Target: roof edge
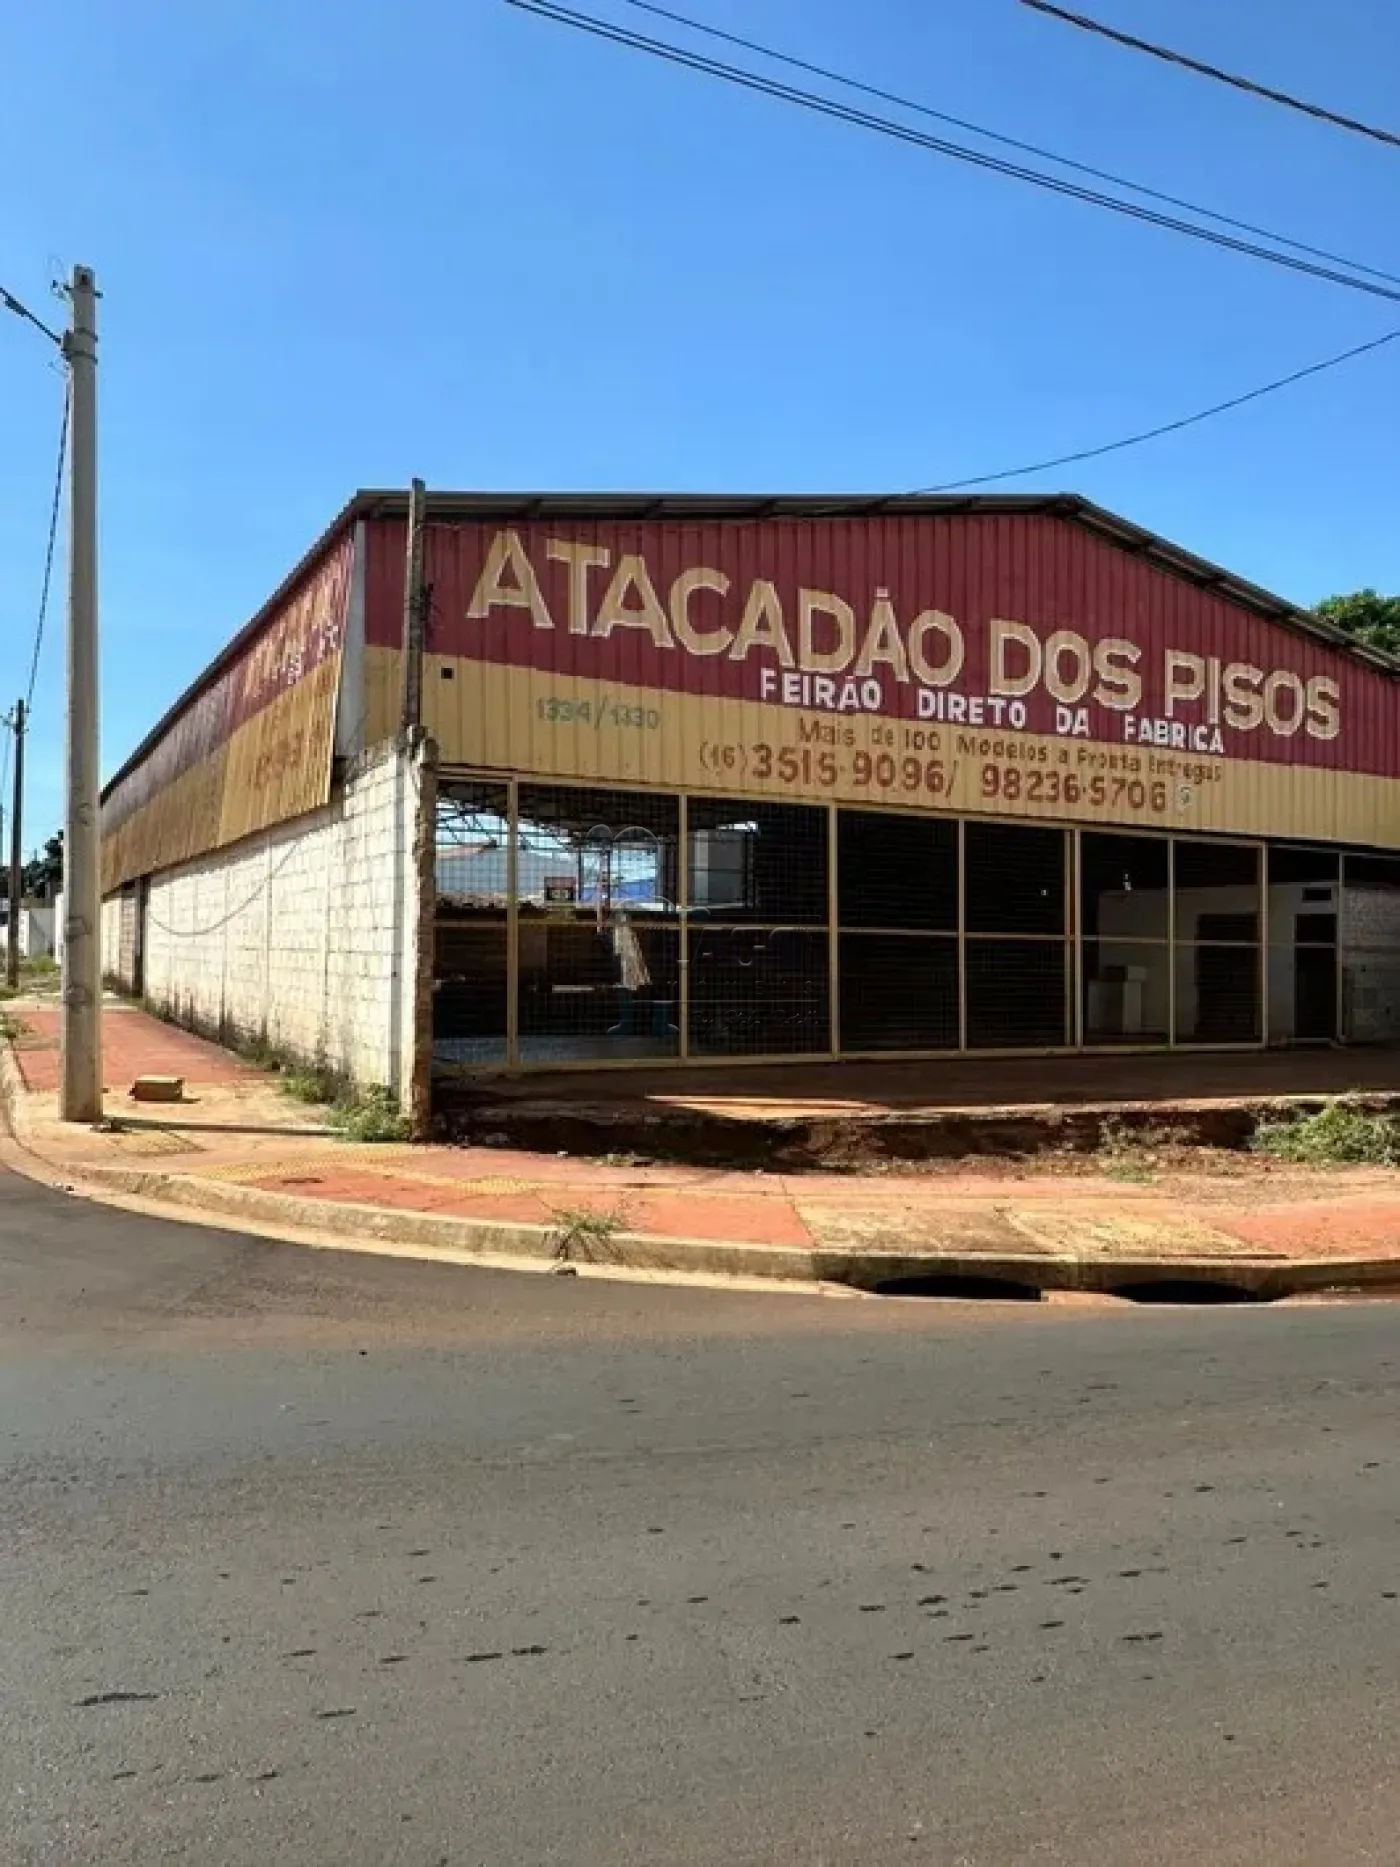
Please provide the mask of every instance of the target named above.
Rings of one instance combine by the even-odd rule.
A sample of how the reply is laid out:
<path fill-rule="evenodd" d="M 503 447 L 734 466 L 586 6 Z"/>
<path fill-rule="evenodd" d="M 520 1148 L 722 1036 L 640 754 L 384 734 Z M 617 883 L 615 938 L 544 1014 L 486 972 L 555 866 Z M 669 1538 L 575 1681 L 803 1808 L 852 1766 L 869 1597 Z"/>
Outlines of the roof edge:
<path fill-rule="evenodd" d="M 441 519 L 582 519 L 758 522 L 788 519 L 811 521 L 906 516 L 959 516 L 1036 514 L 1061 517 L 1193 584 L 1228 599 L 1380 673 L 1400 680 L 1400 660 L 1361 644 L 1317 615 L 1074 493 L 770 494 L 428 491 L 426 516 Z M 217 681 L 269 617 L 346 531 L 363 518 L 407 518 L 408 489 L 373 488 L 356 491 L 253 615 L 169 707 L 101 789 L 102 801 L 148 756 L 178 718 Z"/>
<path fill-rule="evenodd" d="M 1306 634 L 1378 672 L 1400 676 L 1400 659 L 1365 646 L 1312 611 L 1255 584 L 1076 493 L 944 493 L 807 495 L 777 494 L 671 494 L 651 492 L 428 492 L 427 514 L 444 519 L 529 519 L 598 517 L 615 520 L 736 521 L 850 519 L 890 516 L 956 516 L 1036 514 L 1064 517 L 1197 586 L 1228 598 L 1276 623 Z M 363 515 L 396 518 L 408 515 L 407 490 L 367 489 L 355 495 Z"/>
<path fill-rule="evenodd" d="M 112 791 L 131 774 L 158 744 L 178 718 L 218 681 L 245 646 L 253 639 L 272 613 L 283 603 L 360 515 L 361 494 L 357 494 L 341 509 L 253 615 L 222 648 L 196 678 L 180 693 L 100 790 L 100 801 L 104 803 Z"/>

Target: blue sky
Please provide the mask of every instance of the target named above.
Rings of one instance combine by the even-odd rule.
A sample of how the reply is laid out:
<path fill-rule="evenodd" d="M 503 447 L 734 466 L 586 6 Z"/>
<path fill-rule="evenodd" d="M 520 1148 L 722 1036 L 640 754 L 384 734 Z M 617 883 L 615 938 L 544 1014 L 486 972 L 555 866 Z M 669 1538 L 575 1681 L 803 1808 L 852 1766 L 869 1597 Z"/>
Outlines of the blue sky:
<path fill-rule="evenodd" d="M 268 592 L 354 488 L 424 475 L 430 486 L 867 491 L 926 486 L 1093 444 L 1172 417 L 1400 325 L 1399 307 L 1194 245 L 584 39 L 490 0 L 425 0 L 408 12 L 362 1 L 73 0 L 59 32 L 42 8 L 11 9 L 0 78 L 1 282 L 57 322 L 47 280 L 77 259 L 95 266 L 102 286 L 104 770 L 110 770 Z M 1400 155 L 1118 50 L 998 0 L 685 0 L 684 9 L 965 116 L 1397 272 Z M 1400 588 L 1400 495 L 1392 466 L 1400 346 L 1182 436 L 1012 487 L 1070 486 L 1299 601 L 1364 584 Z M 1099 0 L 1101 18 L 1385 124 L 1394 120 L 1400 13 L 1391 0 Z M 0 314 L 0 704 L 24 688 L 35 612 L 61 386 L 36 333 Z M 61 581 L 36 695 L 29 841 L 60 819 Z M 647 29 L 623 0 L 577 0 Z"/>

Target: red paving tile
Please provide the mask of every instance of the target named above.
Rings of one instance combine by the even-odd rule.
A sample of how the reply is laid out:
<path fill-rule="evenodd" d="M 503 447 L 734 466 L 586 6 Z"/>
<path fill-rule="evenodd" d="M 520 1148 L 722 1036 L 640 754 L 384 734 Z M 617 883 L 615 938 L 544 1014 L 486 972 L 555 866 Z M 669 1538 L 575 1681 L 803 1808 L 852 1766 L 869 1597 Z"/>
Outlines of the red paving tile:
<path fill-rule="evenodd" d="M 1400 1248 L 1400 1200 L 1360 1204 L 1342 1204 L 1319 1208 L 1293 1206 L 1234 1216 L 1223 1221 L 1223 1228 L 1255 1245 L 1294 1258 L 1388 1255 Z"/>
<path fill-rule="evenodd" d="M 663 1194 L 647 1194 L 628 1204 L 624 1223 L 627 1230 L 667 1237 L 685 1237 L 780 1246 L 811 1247 L 815 1242 L 810 1230 L 786 1200 L 767 1197 L 740 1199 L 682 1197 Z"/>
<path fill-rule="evenodd" d="M 557 1222 L 563 1212 L 585 1211 L 617 1219 L 620 1229 L 670 1237 L 689 1237 L 780 1246 L 812 1246 L 813 1236 L 786 1198 L 765 1195 L 747 1198 L 699 1198 L 662 1191 L 616 1200 L 583 1186 L 468 1192 L 377 1171 L 333 1168 L 323 1171 L 271 1174 L 243 1182 L 258 1188 L 337 1203 L 368 1204 L 390 1209 L 538 1224 Z"/>
<path fill-rule="evenodd" d="M 450 1188 L 439 1188 L 374 1173 L 335 1169 L 322 1173 L 278 1173 L 245 1180 L 244 1184 L 297 1197 L 376 1205 L 406 1210 L 437 1211 L 460 1200 L 460 1195 Z"/>
<path fill-rule="evenodd" d="M 127 1089 L 136 1076 L 144 1074 L 182 1075 L 187 1082 L 210 1085 L 235 1083 L 256 1077 L 261 1073 L 218 1046 L 164 1024 L 137 1009 L 128 1009 L 104 1014 L 102 1028 L 104 1082 L 114 1094 Z M 38 1092 L 55 1090 L 60 1083 L 60 1011 L 56 1008 L 26 1008 L 19 1014 L 32 1039 L 51 1047 L 18 1049 L 15 1055 L 27 1087 Z"/>
<path fill-rule="evenodd" d="M 508 1223 L 547 1225 L 558 1223 L 557 1209 L 552 1209 L 548 1201 L 535 1194 L 522 1193 L 457 1197 L 452 1202 L 438 1210 L 452 1216 Z"/>
<path fill-rule="evenodd" d="M 256 1188 L 335 1203 L 370 1205 L 387 1209 L 535 1224 L 548 1224 L 554 1216 L 546 1200 L 534 1192 L 466 1195 L 453 1188 L 434 1187 L 371 1172 L 359 1173 L 336 1171 L 322 1175 L 271 1175 L 241 1182 Z"/>
<path fill-rule="evenodd" d="M 26 1088 L 32 1092 L 43 1093 L 56 1091 L 60 1085 L 60 1054 L 57 1049 L 30 1050 L 18 1049 L 14 1052 L 15 1060 Z"/>

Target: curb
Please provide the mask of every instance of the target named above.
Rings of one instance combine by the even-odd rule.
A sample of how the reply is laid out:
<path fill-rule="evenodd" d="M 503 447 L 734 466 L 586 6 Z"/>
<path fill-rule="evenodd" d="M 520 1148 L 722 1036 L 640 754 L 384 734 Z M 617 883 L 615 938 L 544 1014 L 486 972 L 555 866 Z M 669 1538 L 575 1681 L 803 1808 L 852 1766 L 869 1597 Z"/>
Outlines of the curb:
<path fill-rule="evenodd" d="M 1272 1256 L 1149 1258 L 996 1251 L 857 1252 L 786 1247 L 620 1232 L 569 1258 L 568 1266 L 586 1272 L 717 1278 L 797 1289 L 840 1288 L 861 1293 L 917 1294 L 919 1284 L 962 1282 L 989 1296 L 1002 1284 L 1008 1294 L 1063 1292 L 1111 1296 L 1163 1286 L 1195 1285 L 1263 1301 L 1334 1290 L 1400 1288 L 1400 1252 L 1389 1258 L 1290 1260 Z M 121 1202 L 135 1200 L 169 1218 L 200 1211 L 224 1227 L 241 1222 L 265 1236 L 300 1233 L 295 1242 L 315 1242 L 394 1255 L 441 1255 L 448 1261 L 542 1269 L 556 1265 L 556 1231 L 548 1226 L 431 1214 L 322 1200 L 181 1174 L 84 1162 L 73 1168 L 32 1148 L 27 1090 L 11 1046 L 0 1042 L 0 1126 L 8 1133 L 0 1155 L 13 1170 L 47 1185 Z"/>
<path fill-rule="evenodd" d="M 833 1285 L 868 1293 L 931 1280 L 964 1280 L 982 1287 L 1003 1283 L 1009 1290 L 1111 1295 L 1163 1285 L 1205 1285 L 1264 1301 L 1328 1290 L 1400 1286 L 1400 1258 L 1293 1260 L 1271 1257 L 1108 1258 L 1036 1253 L 858 1252 L 812 1250 L 620 1232 L 601 1245 L 568 1260 L 582 1268 L 739 1278 L 784 1284 Z M 189 1176 L 103 1166 L 87 1169 L 84 1179 L 121 1195 L 269 1226 L 282 1225 L 365 1244 L 449 1251 L 456 1256 L 547 1264 L 555 1261 L 555 1229 L 540 1225 L 415 1213 L 290 1195 Z"/>
<path fill-rule="evenodd" d="M 8 1038 L 0 1042 L 0 1121 L 15 1142 L 26 1146 L 26 1138 L 30 1131 L 27 1091 L 12 1043 Z"/>
<path fill-rule="evenodd" d="M 508 1221 L 471 1219 L 315 1199 L 188 1176 L 106 1166 L 85 1168 L 85 1182 L 126 1196 L 215 1213 L 226 1218 L 248 1218 L 264 1226 L 277 1223 L 363 1242 L 428 1247 L 474 1256 L 554 1262 L 555 1228 Z M 620 1232 L 567 1260 L 582 1267 L 759 1278 L 780 1282 L 816 1284 L 826 1280 L 814 1252 L 788 1248 Z"/>

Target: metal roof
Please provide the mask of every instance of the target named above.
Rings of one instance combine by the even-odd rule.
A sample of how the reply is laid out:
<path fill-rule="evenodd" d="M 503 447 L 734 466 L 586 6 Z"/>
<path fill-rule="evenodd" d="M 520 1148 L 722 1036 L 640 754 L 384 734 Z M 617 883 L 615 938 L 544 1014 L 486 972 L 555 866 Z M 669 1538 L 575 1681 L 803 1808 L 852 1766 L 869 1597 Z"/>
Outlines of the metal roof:
<path fill-rule="evenodd" d="M 1125 552 L 1283 626 L 1308 635 L 1392 678 L 1400 677 L 1400 660 L 1363 646 L 1309 609 L 1298 606 L 1075 494 L 852 494 L 838 495 L 428 491 L 425 516 L 445 522 L 475 520 L 671 521 L 676 523 L 844 520 L 886 517 L 1053 516 L 1077 525 Z M 409 498 L 407 489 L 364 489 L 351 498 L 263 605 L 170 707 L 102 789 L 102 799 L 154 749 L 176 718 L 216 681 L 267 618 L 347 528 L 366 518 L 407 518 Z"/>

